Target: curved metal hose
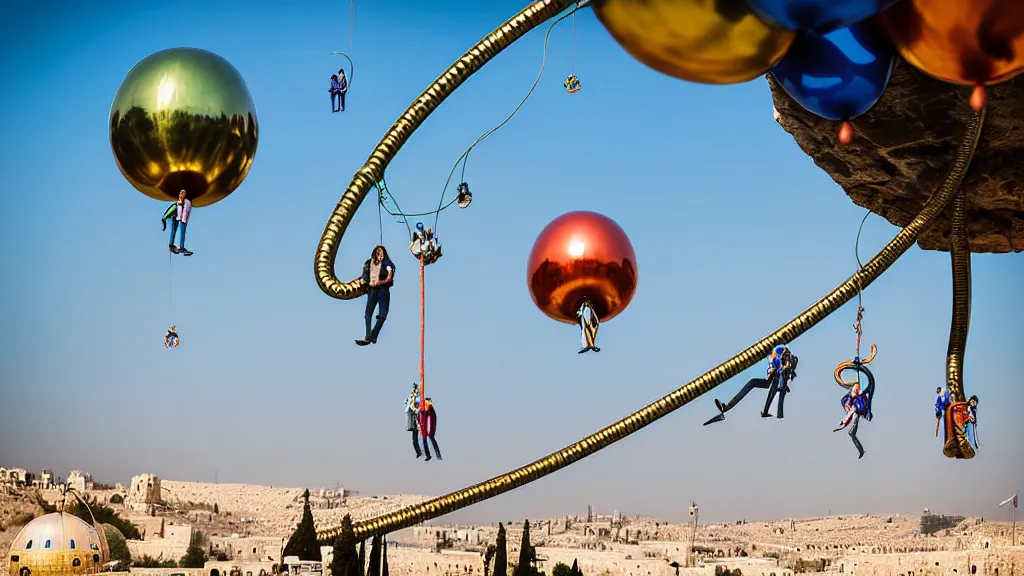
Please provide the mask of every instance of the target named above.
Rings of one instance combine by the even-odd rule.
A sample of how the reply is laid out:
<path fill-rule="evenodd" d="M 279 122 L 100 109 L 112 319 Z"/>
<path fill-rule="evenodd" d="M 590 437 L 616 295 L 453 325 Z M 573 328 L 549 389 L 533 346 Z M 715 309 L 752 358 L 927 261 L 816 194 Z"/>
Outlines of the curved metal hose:
<path fill-rule="evenodd" d="M 962 190 L 953 199 L 953 207 L 951 241 L 951 255 L 953 286 L 953 303 L 950 333 L 947 355 L 946 383 L 952 402 L 947 412 L 947 434 L 942 453 L 949 458 L 962 459 L 972 459 L 975 455 L 975 451 L 968 438 L 965 426 L 958 425 L 953 413 L 967 410 L 963 379 L 963 364 L 970 322 L 971 302 L 971 256 L 966 225 L 966 194 Z"/>
<path fill-rule="evenodd" d="M 518 488 L 564 468 L 634 433 L 692 401 L 765 358 L 775 346 L 793 341 L 856 296 L 857 292 L 867 287 L 904 254 L 945 209 L 958 190 L 972 158 L 981 134 L 985 110 L 972 117 L 942 187 L 931 196 L 915 219 L 904 228 L 873 258 L 848 279 L 795 318 L 730 359 L 653 403 L 575 443 L 524 466 L 463 489 L 384 515 L 354 523 L 355 536 L 360 539 L 417 525 Z M 329 223 L 317 255 L 318 280 L 322 258 L 334 257 L 329 246 L 325 247 L 324 242 L 333 239 L 334 245 L 347 224 L 355 207 L 345 199 L 370 169 L 365 167 L 357 176 Z M 357 280 L 344 285 L 335 279 L 321 286 L 326 292 L 349 295 L 357 290 Z M 332 527 L 318 531 L 318 541 L 328 545 L 339 535 L 340 527 Z M 482 50 L 494 35 L 503 32 L 500 28 L 465 55 L 459 63 Z M 535 7 L 552 6 L 555 1 L 533 5 L 511 21 L 516 20 Z M 430 106 L 423 101 L 429 96 L 429 90 L 410 109 Z"/>

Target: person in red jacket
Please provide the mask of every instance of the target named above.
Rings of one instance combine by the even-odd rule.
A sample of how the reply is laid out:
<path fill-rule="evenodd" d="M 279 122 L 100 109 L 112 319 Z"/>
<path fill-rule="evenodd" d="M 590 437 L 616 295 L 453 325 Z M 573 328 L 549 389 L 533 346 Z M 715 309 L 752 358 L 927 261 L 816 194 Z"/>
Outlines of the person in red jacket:
<path fill-rule="evenodd" d="M 431 398 L 427 397 L 424 403 L 420 406 L 419 417 L 419 426 L 420 432 L 423 438 L 423 450 L 425 454 L 425 462 L 432 459 L 427 440 L 432 444 L 439 460 L 443 459 L 435 438 L 437 416 Z"/>

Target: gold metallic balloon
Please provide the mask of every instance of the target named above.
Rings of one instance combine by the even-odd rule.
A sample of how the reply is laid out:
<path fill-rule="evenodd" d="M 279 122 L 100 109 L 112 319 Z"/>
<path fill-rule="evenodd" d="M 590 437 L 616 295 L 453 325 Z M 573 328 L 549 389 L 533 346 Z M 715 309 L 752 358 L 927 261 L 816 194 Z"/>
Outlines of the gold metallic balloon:
<path fill-rule="evenodd" d="M 598 18 L 620 45 L 633 56 L 651 68 L 680 79 L 709 84 L 730 84 L 748 81 L 762 75 L 784 56 L 795 38 L 797 32 L 772 26 L 758 18 L 749 8 L 744 0 L 594 0 L 593 7 Z"/>
<path fill-rule="evenodd" d="M 634 249 L 625 232 L 612 220 L 600 214 L 582 211 L 564 214 L 547 225 L 535 241 L 528 260 L 528 286 L 535 305 L 549 317 L 558 321 L 573 324 L 577 323 L 576 313 L 584 301 L 589 301 L 599 320 L 604 323 L 622 312 L 630 302 L 636 289 L 638 274 Z"/>
<path fill-rule="evenodd" d="M 256 110 L 247 86 L 238 71 L 223 58 L 207 51 L 189 48 L 177 48 L 157 52 L 140 61 L 129 71 L 115 95 L 110 114 L 110 142 L 118 167 L 125 178 L 139 191 L 152 198 L 169 202 L 176 200 L 181 189 L 185 189 L 194 207 L 208 206 L 228 196 L 242 183 L 251 167 L 258 145 L 258 124 Z"/>
<path fill-rule="evenodd" d="M 1024 3 L 1020 0 L 904 0 L 880 15 L 880 19 L 900 53 L 910 64 L 928 74 L 945 81 L 971 85 L 989 85 L 1007 80 L 1024 70 Z"/>

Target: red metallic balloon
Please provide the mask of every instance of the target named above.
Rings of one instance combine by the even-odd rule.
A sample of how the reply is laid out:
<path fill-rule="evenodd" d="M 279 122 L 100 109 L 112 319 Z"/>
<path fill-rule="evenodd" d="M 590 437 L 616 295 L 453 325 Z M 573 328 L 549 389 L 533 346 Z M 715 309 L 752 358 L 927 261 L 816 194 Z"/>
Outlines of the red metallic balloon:
<path fill-rule="evenodd" d="M 544 228 L 535 242 L 529 257 L 527 269 L 527 283 L 535 305 L 549 317 L 558 321 L 573 324 L 577 323 L 576 313 L 585 301 L 589 301 L 600 322 L 604 323 L 622 312 L 630 302 L 636 290 L 638 275 L 635 252 L 627 234 L 612 220 L 595 212 L 579 211 L 565 214 L 555 219 Z"/>

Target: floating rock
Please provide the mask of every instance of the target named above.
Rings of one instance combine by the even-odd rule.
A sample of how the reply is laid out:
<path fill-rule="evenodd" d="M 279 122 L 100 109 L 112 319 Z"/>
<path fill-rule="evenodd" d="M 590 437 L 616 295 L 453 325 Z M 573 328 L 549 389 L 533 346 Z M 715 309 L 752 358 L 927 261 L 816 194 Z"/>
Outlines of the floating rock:
<path fill-rule="evenodd" d="M 798 146 L 843 189 L 856 205 L 871 210 L 896 226 L 905 226 L 917 215 L 930 195 L 941 185 L 973 111 L 968 104 L 971 88 L 937 81 L 899 59 L 886 92 L 874 108 L 852 122 L 857 133 L 851 146 L 840 146 L 836 135 L 839 125 L 808 113 L 769 78 L 777 121 L 795 139 Z M 968 195 L 968 232 L 972 253 L 1003 253 L 1024 251 L 1024 75 L 988 89 L 988 112 L 981 140 L 963 186 Z M 950 250 L 951 210 L 946 210 L 933 227 L 919 237 L 918 244 L 923 250 Z"/>

